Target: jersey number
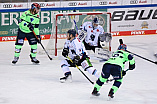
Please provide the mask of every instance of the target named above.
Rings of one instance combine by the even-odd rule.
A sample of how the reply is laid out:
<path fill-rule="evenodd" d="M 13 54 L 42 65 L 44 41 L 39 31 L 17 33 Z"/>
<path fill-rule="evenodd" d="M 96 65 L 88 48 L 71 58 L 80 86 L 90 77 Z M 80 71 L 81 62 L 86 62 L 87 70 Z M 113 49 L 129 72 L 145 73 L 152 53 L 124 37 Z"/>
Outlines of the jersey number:
<path fill-rule="evenodd" d="M 111 59 L 114 60 L 116 59 L 117 56 L 118 58 L 119 54 L 115 54 L 113 55 L 112 55 Z"/>
<path fill-rule="evenodd" d="M 94 41 L 95 37 L 95 35 L 91 34 L 90 38 L 91 38 L 92 41 Z"/>

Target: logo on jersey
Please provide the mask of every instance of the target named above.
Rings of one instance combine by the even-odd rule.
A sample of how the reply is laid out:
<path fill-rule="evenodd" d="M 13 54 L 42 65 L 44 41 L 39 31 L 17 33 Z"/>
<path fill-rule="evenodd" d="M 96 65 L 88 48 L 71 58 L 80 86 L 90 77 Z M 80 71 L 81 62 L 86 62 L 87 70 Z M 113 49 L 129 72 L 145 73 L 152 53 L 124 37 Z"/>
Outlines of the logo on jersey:
<path fill-rule="evenodd" d="M 35 18 L 30 18 L 31 23 L 34 19 Z"/>

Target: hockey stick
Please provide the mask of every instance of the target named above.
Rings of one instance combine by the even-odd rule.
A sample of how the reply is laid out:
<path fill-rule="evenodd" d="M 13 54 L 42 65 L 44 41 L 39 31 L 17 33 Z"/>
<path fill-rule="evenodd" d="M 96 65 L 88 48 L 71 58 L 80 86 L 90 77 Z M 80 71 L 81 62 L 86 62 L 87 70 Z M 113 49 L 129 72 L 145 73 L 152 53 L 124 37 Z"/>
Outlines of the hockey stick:
<path fill-rule="evenodd" d="M 141 56 L 131 52 L 127 50 L 126 51 L 136 56 L 148 61 L 153 63 L 156 64 L 157 64 L 157 61 L 153 61 L 144 57 Z"/>
<path fill-rule="evenodd" d="M 136 56 L 148 61 L 153 63 L 156 64 L 157 64 L 157 61 L 153 61 L 144 57 L 141 56 L 131 52 L 127 50 L 125 51 L 128 52 Z M 120 44 L 123 44 L 123 40 L 121 39 L 119 39 Z"/>
<path fill-rule="evenodd" d="M 112 81 L 115 80 L 114 77 L 113 79 L 109 79 L 105 82 L 107 83 Z M 126 71 L 127 72 L 129 69 L 126 70 Z"/>
<path fill-rule="evenodd" d="M 75 14 L 74 16 L 71 16 L 71 18 L 74 22 L 75 26 L 77 30 L 77 34 L 78 32 L 78 28 L 76 24 L 75 18 Z M 76 12 L 76 10 L 73 10 L 73 12 Z"/>
<path fill-rule="evenodd" d="M 80 72 L 87 78 L 90 83 L 94 84 L 94 82 L 93 82 L 81 71 L 79 67 L 75 64 L 75 65 Z M 72 63 L 74 62 L 70 59 L 71 58 L 67 56 L 67 57 Z"/>
<path fill-rule="evenodd" d="M 41 42 L 40 40 L 39 42 L 39 40 L 34 31 L 35 30 L 32 31 L 34 35 L 38 41 L 39 43 L 42 47 L 50 60 L 52 60 L 52 58 L 51 58 L 46 50 Z"/>

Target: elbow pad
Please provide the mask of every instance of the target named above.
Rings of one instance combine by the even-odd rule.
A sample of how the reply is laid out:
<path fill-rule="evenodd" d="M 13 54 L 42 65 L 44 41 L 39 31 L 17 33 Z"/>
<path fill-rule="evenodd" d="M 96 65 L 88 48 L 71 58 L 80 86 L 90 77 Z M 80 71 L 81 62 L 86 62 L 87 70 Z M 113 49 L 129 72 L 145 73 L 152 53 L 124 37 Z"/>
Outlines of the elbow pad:
<path fill-rule="evenodd" d="M 129 64 L 129 70 L 133 70 L 135 67 L 135 62 L 133 65 Z"/>

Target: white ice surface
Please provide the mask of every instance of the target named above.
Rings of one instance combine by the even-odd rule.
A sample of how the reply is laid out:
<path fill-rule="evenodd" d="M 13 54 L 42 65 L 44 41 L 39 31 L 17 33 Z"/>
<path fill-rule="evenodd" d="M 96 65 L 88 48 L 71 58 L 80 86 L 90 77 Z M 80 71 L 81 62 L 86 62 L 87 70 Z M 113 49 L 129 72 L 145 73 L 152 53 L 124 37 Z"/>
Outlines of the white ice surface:
<path fill-rule="evenodd" d="M 157 65 L 142 59 L 135 56 L 136 64 L 136 69 L 132 71 L 128 71 L 126 76 L 124 78 L 123 83 L 117 92 L 116 91 L 115 98 L 111 101 L 107 101 L 107 96 L 113 82 L 108 84 L 104 84 L 100 90 L 101 95 L 98 97 L 92 97 L 91 94 L 94 85 L 88 82 L 88 80 L 81 74 L 77 68 L 71 68 L 72 73 L 73 77 L 73 83 L 60 83 L 58 79 L 64 75 L 60 67 L 61 60 L 54 60 L 50 61 L 46 55 L 37 55 L 37 58 L 41 61 L 40 65 L 33 65 L 30 61 L 29 55 L 30 51 L 30 48 L 26 40 L 24 46 L 23 46 L 19 61 L 16 65 L 12 65 L 11 62 L 13 60 L 14 52 L 14 42 L 0 42 L 0 104 L 157 104 Z M 157 62 L 157 59 L 153 55 L 157 50 L 157 35 L 141 36 L 117 37 L 113 37 L 112 44 L 112 51 L 116 50 L 119 44 L 118 39 L 123 38 L 124 42 L 128 46 L 128 50 L 132 52 Z M 103 62 L 98 63 L 93 63 L 94 67 L 101 71 L 102 66 Z M 90 75 L 86 72 L 84 72 L 91 80 L 96 81 L 95 77 Z M 43 41 L 43 43 L 46 47 L 46 41 Z M 41 47 L 39 44 L 38 46 L 40 49 Z M 126 64 L 126 68 L 128 67 Z"/>

